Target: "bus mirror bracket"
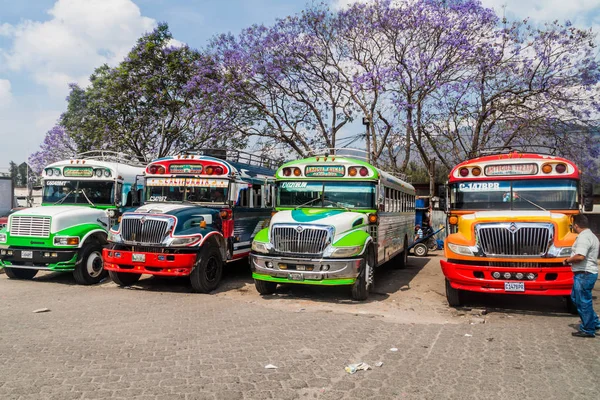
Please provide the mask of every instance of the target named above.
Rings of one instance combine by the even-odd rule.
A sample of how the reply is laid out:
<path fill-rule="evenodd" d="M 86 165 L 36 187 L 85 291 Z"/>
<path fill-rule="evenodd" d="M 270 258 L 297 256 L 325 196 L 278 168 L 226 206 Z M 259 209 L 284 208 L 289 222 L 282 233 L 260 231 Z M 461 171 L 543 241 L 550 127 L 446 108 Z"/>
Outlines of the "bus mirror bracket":
<path fill-rule="evenodd" d="M 583 202 L 583 208 L 585 212 L 588 212 L 593 211 L 594 206 L 592 197 L 584 197 Z"/>
<path fill-rule="evenodd" d="M 588 182 L 584 183 L 583 182 L 582 189 L 583 200 L 582 202 L 584 211 L 588 212 L 589 211 L 593 211 L 593 192 L 594 188 L 592 183 Z"/>

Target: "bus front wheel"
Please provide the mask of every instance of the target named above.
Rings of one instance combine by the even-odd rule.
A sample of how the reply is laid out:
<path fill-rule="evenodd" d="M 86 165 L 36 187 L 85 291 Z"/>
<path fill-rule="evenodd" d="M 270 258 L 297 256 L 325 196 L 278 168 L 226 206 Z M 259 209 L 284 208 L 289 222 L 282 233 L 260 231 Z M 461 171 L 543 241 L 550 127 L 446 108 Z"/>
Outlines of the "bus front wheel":
<path fill-rule="evenodd" d="M 362 301 L 367 300 L 370 291 L 374 285 L 374 270 L 375 266 L 374 261 L 374 255 L 373 250 L 369 249 L 366 254 L 364 260 L 364 264 L 355 282 L 352 286 L 352 298 L 355 300 Z"/>
<path fill-rule="evenodd" d="M 445 280 L 446 296 L 449 306 L 454 307 L 458 307 L 462 305 L 462 295 L 460 290 L 453 288 L 448 280 L 447 279 Z"/>
<path fill-rule="evenodd" d="M 23 269 L 7 267 L 4 267 L 4 270 L 7 276 L 11 279 L 15 279 L 30 280 L 34 278 L 38 272 L 38 270 L 30 269 Z"/>
<path fill-rule="evenodd" d="M 119 272 L 113 271 L 109 271 L 109 275 L 112 281 L 118 285 L 122 287 L 129 286 L 139 281 L 141 277 L 141 274 L 129 273 Z"/>
<path fill-rule="evenodd" d="M 422 243 L 419 243 L 415 245 L 413 251 L 416 256 L 422 257 L 427 256 L 428 252 L 428 248 L 426 244 Z"/>
<path fill-rule="evenodd" d="M 275 282 L 266 281 L 258 280 L 254 279 L 256 290 L 262 295 L 269 295 L 275 293 L 277 287 L 277 283 Z"/>

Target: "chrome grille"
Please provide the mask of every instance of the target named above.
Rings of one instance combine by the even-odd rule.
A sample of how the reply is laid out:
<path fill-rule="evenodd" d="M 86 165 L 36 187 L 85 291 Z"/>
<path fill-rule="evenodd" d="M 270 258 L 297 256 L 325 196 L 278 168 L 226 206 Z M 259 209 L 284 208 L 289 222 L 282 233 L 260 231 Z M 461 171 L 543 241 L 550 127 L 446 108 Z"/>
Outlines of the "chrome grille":
<path fill-rule="evenodd" d="M 552 240 L 553 234 L 553 224 L 529 223 L 502 223 L 500 224 L 484 224 L 478 225 L 476 229 L 478 243 L 482 251 L 488 256 L 540 256 L 545 255 L 548 250 Z"/>
<path fill-rule="evenodd" d="M 40 237 L 48 238 L 50 235 L 50 229 L 51 221 L 50 217 L 15 216 L 12 216 L 10 224 L 10 228 L 11 236 Z"/>
<path fill-rule="evenodd" d="M 321 254 L 331 242 L 331 231 L 326 227 L 306 227 L 301 225 L 287 226 L 276 226 L 272 227 L 272 239 L 275 250 L 279 252 L 287 253 L 310 254 Z"/>
<path fill-rule="evenodd" d="M 121 221 L 121 235 L 123 240 L 127 242 L 131 242 L 147 244 L 161 244 L 172 228 L 173 224 L 173 219 L 163 217 L 124 215 Z"/>

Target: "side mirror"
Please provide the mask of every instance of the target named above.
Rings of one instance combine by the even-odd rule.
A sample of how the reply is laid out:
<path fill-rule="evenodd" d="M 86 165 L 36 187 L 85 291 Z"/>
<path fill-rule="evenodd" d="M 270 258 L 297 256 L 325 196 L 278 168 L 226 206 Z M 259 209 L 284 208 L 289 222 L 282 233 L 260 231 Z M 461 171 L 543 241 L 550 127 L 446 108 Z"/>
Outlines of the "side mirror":
<path fill-rule="evenodd" d="M 132 185 L 130 191 L 132 198 L 132 204 L 139 204 L 138 191 L 137 185 Z"/>
<path fill-rule="evenodd" d="M 583 202 L 583 208 L 585 212 L 593 211 L 594 206 L 593 201 L 593 197 L 584 197 Z"/>
<path fill-rule="evenodd" d="M 583 205 L 584 211 L 593 211 L 593 197 L 594 187 L 592 183 L 587 182 L 583 184 L 582 189 L 583 201 Z"/>
<path fill-rule="evenodd" d="M 445 212 L 446 210 L 446 198 L 444 197 L 440 197 L 439 202 L 439 209 Z"/>

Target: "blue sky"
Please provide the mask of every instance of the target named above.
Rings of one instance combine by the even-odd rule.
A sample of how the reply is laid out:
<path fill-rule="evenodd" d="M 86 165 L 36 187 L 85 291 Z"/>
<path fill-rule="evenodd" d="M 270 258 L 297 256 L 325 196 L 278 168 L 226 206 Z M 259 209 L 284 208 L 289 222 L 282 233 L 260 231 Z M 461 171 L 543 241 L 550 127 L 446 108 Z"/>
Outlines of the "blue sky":
<path fill-rule="evenodd" d="M 167 22 L 176 39 L 196 48 L 203 47 L 213 35 L 224 32 L 236 33 L 245 27 L 257 23 L 270 24 L 276 19 L 301 11 L 310 1 L 302 0 L 44 0 L 26 1 L 0 0 L 0 172 L 6 171 L 10 160 L 21 162 L 26 160 L 29 154 L 37 150 L 46 133 L 54 124 L 66 105 L 67 84 L 73 81 L 85 85 L 94 68 L 106 62 L 115 66 L 144 32 L 151 30 L 159 22 Z M 597 33 L 600 29 L 600 0 L 483 0 L 484 5 L 492 7 L 501 15 L 504 11 L 508 17 L 521 19 L 528 16 L 535 22 L 569 19 L 579 27 L 593 27 Z M 355 0 L 325 0 L 335 7 L 341 7 Z M 363 129 L 359 126 L 350 129 Z"/>

